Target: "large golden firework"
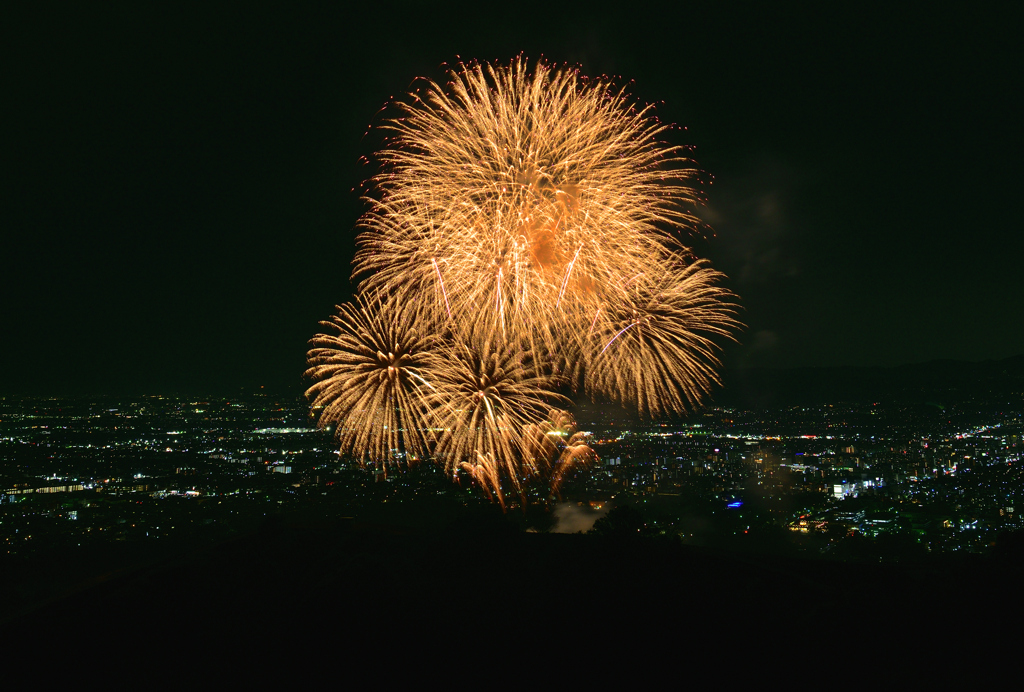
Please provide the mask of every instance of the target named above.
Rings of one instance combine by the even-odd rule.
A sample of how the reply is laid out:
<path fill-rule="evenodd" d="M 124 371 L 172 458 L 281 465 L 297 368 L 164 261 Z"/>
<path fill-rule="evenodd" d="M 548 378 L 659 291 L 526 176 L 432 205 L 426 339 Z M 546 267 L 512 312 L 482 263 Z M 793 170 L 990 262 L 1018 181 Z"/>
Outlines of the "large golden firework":
<path fill-rule="evenodd" d="M 410 294 L 427 311 L 461 329 L 467 311 L 483 315 L 504 335 L 515 332 L 551 347 L 562 333 L 579 327 L 601 302 L 618 301 L 627 279 L 666 261 L 679 249 L 679 230 L 692 228 L 695 193 L 691 185 L 695 171 L 681 148 L 663 145 L 658 138 L 666 130 L 644 109 L 634 109 L 622 92 L 601 81 L 590 81 L 569 70 L 553 70 L 541 63 L 530 73 L 524 60 L 517 59 L 504 69 L 480 64 L 453 69 L 445 86 L 428 82 L 400 106 L 404 115 L 383 125 L 393 134 L 379 157 L 383 171 L 372 180 L 374 190 L 354 266 L 363 288 Z"/>
<path fill-rule="evenodd" d="M 568 468 L 594 458 L 584 440 L 570 434 L 555 447 L 552 432 L 573 427 L 549 411 L 566 382 L 589 395 L 633 406 L 644 416 L 683 412 L 697 405 L 717 378 L 717 337 L 730 337 L 737 327 L 735 295 L 720 286 L 722 275 L 691 255 L 684 242 L 695 226 L 695 170 L 682 148 L 663 143 L 667 128 L 605 80 L 590 80 L 573 71 L 516 59 L 503 68 L 484 64 L 457 65 L 444 85 L 426 81 L 406 99 L 394 104 L 402 113 L 382 124 L 390 136 L 379 155 L 380 172 L 372 178 L 354 268 L 362 293 L 380 297 L 342 315 L 342 342 L 315 342 L 309 375 L 320 380 L 309 392 L 330 413 L 320 420 L 347 424 L 341 445 L 380 462 L 403 448 L 431 455 L 451 472 L 467 471 L 494 497 L 503 502 L 502 479 L 518 492 L 529 478 L 545 478 L 555 493 Z M 419 360 L 405 360 L 401 376 L 384 373 L 400 347 L 384 348 L 399 333 Z M 357 311 L 369 327 L 349 328 Z M 430 426 L 445 430 L 435 439 L 423 432 Z M 364 403 L 402 400 L 389 414 L 387 405 Z M 375 330 L 389 335 L 384 341 L 366 336 Z M 397 423 L 404 435 L 382 432 Z"/>

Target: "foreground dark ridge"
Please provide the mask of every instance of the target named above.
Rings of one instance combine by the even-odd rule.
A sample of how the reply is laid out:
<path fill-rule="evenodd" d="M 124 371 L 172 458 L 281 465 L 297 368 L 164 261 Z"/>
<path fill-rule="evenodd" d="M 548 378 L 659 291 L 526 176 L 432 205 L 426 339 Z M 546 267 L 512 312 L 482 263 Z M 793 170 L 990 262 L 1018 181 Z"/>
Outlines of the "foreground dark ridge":
<path fill-rule="evenodd" d="M 332 645 L 354 648 L 397 635 L 414 638 L 463 633 L 501 623 L 505 634 L 542 623 L 576 622 L 618 631 L 656 632 L 666 626 L 686 625 L 672 635 L 685 640 L 734 631 L 866 633 L 884 620 L 916 629 L 934 627 L 950 632 L 989 627 L 1000 613 L 1015 612 L 1024 600 L 1016 587 L 1024 573 L 1018 556 L 905 564 L 855 564 L 720 552 L 684 546 L 665 539 L 520 533 L 489 513 L 429 532 L 343 520 L 303 522 L 272 519 L 257 531 L 211 546 L 182 552 L 87 581 L 42 604 L 8 603 L 1 629 L 25 642 L 45 641 L 55 633 L 85 627 L 92 643 L 123 642 L 141 637 L 149 644 L 186 636 L 190 641 L 264 641 L 329 631 Z"/>

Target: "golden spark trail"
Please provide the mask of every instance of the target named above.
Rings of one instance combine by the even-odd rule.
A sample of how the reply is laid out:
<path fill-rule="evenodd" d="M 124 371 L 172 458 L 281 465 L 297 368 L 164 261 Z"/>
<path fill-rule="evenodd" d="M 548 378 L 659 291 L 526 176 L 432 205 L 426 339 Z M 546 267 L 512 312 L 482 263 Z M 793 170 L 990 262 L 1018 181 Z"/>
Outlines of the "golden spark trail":
<path fill-rule="evenodd" d="M 635 326 L 635 323 L 628 325 L 617 333 L 604 347 L 599 355 L 603 355 L 611 345 L 619 336 L 632 327 Z"/>
<path fill-rule="evenodd" d="M 436 271 L 441 289 L 444 297 L 446 310 L 448 318 L 451 319 L 451 311 L 446 289 L 445 290 L 443 279 L 436 261 L 437 260 L 432 258 L 431 260 Z"/>
<path fill-rule="evenodd" d="M 577 250 L 572 260 L 567 267 L 565 275 L 559 294 L 558 301 L 556 301 L 556 309 L 560 303 L 565 291 L 565 287 L 567 283 L 573 267 L 583 247 L 582 242 L 580 246 Z"/>

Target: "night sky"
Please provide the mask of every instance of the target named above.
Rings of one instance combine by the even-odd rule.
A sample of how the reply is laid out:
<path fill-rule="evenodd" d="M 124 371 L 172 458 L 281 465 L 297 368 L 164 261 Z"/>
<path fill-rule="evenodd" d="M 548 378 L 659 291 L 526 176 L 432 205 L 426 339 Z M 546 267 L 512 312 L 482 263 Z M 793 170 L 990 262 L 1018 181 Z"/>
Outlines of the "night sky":
<path fill-rule="evenodd" d="M 371 171 L 358 163 L 375 139 L 363 135 L 389 97 L 403 93 L 415 77 L 443 78 L 443 64 L 461 58 L 506 61 L 518 54 L 579 65 L 584 73 L 618 75 L 639 102 L 655 102 L 660 119 L 678 124 L 670 143 L 696 146 L 694 156 L 709 183 L 702 215 L 716 234 L 692 244 L 730 277 L 729 286 L 741 295 L 747 329 L 723 354 L 727 368 L 904 364 L 939 359 L 999 359 L 1024 352 L 1024 227 L 1020 20 L 964 4 L 962 15 L 851 6 L 846 12 L 768 3 L 757 13 L 724 11 L 711 3 L 676 3 L 671 10 L 602 14 L 594 6 L 481 4 L 461 10 L 432 2 L 419 11 L 370 2 L 360 15 L 342 7 L 300 14 L 291 3 L 221 10 L 140 10 L 134 5 L 6 11 L 11 40 L 6 41 L 2 216 L 0 236 L 0 394 L 226 391 L 248 385 L 300 389 L 306 343 L 337 302 L 347 300 L 355 224 L 363 208 L 354 189 Z"/>

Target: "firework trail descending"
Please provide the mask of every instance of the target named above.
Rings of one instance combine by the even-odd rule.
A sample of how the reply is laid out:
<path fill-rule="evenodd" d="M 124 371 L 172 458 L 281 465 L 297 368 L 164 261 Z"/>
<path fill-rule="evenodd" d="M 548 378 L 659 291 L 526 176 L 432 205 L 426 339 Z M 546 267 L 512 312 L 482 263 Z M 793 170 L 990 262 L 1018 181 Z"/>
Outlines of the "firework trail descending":
<path fill-rule="evenodd" d="M 566 402 L 557 390 L 567 385 L 592 397 L 620 402 L 650 416 L 684 412 L 698 404 L 717 378 L 717 337 L 731 338 L 737 328 L 735 295 L 718 285 L 723 276 L 692 255 L 683 241 L 694 229 L 697 195 L 691 184 L 697 173 L 681 148 L 662 143 L 666 127 L 606 82 L 516 58 L 507 66 L 457 65 L 444 85 L 427 82 L 397 106 L 402 113 L 383 125 L 390 137 L 378 155 L 381 173 L 372 178 L 353 270 L 363 296 L 356 307 L 341 307 L 332 324 L 341 336 L 318 335 L 309 354 L 310 397 L 324 409 L 320 424 L 337 424 L 341 448 L 379 464 L 406 454 L 432 457 L 452 474 L 464 469 L 494 498 L 504 503 L 502 485 L 521 494 L 524 482 L 542 478 L 555 495 L 569 470 L 595 458 L 566 412 L 550 408 Z"/>
<path fill-rule="evenodd" d="M 588 465 L 596 459 L 596 455 L 587 443 L 587 433 L 577 431 L 575 419 L 565 410 L 551 409 L 546 419 L 538 424 L 530 426 L 526 436 L 528 441 L 533 472 L 546 480 L 549 491 L 560 499 L 559 488 L 569 473 L 577 467 Z"/>

